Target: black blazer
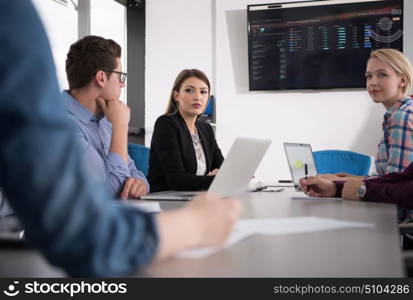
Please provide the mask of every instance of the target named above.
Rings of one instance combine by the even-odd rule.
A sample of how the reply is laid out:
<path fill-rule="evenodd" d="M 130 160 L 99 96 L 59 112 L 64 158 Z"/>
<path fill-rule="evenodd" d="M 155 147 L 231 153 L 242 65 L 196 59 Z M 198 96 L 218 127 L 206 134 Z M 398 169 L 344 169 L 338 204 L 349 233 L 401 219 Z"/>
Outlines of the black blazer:
<path fill-rule="evenodd" d="M 151 192 L 167 190 L 185 190 L 192 191 L 208 189 L 215 176 L 196 176 L 197 166 L 196 156 L 191 135 L 184 120 L 178 112 L 173 114 L 160 116 L 156 121 L 151 143 L 150 154 L 148 178 Z M 196 127 L 205 153 L 207 173 L 216 168 L 220 168 L 224 159 L 215 139 L 214 133 L 212 127 L 207 123 L 196 121 Z"/>

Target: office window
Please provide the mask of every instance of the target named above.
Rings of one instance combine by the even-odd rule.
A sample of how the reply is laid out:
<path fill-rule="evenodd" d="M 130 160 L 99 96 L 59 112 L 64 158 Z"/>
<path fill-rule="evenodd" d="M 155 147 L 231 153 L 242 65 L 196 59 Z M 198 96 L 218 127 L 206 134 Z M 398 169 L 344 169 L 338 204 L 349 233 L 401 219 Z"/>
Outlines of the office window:
<path fill-rule="evenodd" d="M 65 62 L 67 53 L 71 44 L 76 41 L 78 36 L 77 31 L 77 12 L 75 6 L 77 4 L 77 0 L 72 1 L 62 2 L 51 0 L 32 0 L 39 14 L 44 25 L 49 39 L 56 68 L 59 85 L 61 89 L 67 89 L 68 85 L 65 70 Z"/>
<path fill-rule="evenodd" d="M 126 22 L 126 9 L 124 6 L 113 0 L 91 0 L 91 34 L 100 36 L 112 39 L 118 43 L 122 48 L 122 55 L 121 59 L 124 72 L 126 72 L 127 68 Z M 127 104 L 127 92 L 126 92 L 128 81 L 126 87 L 122 89 L 121 100 Z"/>

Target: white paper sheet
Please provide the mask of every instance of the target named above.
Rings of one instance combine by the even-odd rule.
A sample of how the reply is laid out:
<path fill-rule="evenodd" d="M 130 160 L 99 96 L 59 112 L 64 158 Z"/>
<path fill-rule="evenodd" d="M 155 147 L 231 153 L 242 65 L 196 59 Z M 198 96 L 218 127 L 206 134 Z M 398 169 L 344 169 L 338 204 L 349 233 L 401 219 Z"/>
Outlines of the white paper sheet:
<path fill-rule="evenodd" d="M 290 196 L 291 199 L 296 199 L 313 200 L 342 200 L 342 198 L 324 197 L 311 197 L 305 194 L 303 193 L 305 192 L 293 192 Z"/>
<path fill-rule="evenodd" d="M 354 222 L 314 217 L 292 217 L 290 218 L 270 218 L 248 219 L 240 220 L 236 223 L 233 231 L 223 246 L 219 247 L 208 247 L 182 251 L 176 256 L 184 258 L 201 258 L 215 253 L 223 249 L 228 248 L 249 236 L 256 234 L 294 234 L 321 231 L 350 228 L 363 228 L 374 227 L 373 223 Z"/>
<path fill-rule="evenodd" d="M 157 213 L 161 212 L 161 208 L 159 202 L 153 201 L 145 201 L 139 200 L 133 199 L 135 200 L 127 200 L 126 203 L 133 206 L 138 208 L 146 212 L 151 213 Z"/>

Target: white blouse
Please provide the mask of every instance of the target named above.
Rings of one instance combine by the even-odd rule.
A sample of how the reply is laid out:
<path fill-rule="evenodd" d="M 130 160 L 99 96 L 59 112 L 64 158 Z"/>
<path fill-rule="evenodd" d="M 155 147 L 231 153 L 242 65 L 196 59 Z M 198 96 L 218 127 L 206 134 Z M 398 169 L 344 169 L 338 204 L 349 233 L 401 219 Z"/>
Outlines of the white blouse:
<path fill-rule="evenodd" d="M 196 133 L 191 135 L 195 151 L 197 163 L 197 170 L 196 175 L 205 175 L 206 171 L 206 159 L 199 135 Z"/>

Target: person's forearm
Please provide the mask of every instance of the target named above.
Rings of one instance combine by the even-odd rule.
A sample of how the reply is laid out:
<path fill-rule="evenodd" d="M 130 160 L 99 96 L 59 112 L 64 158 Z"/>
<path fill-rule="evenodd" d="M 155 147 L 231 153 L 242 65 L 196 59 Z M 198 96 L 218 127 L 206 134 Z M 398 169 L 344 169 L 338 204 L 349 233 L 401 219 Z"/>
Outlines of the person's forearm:
<path fill-rule="evenodd" d="M 368 180 L 365 181 L 367 190 L 366 194 L 364 198 L 367 201 L 393 203 L 401 207 L 406 208 L 413 208 L 413 201 L 411 197 L 413 190 L 413 186 L 412 181 L 404 181 L 396 183 L 380 183 Z"/>
<path fill-rule="evenodd" d="M 395 183 L 406 180 L 413 180 L 413 163 L 412 163 L 402 172 L 398 172 L 390 173 L 385 175 L 379 176 L 369 179 L 368 180 L 373 182 L 380 183 Z"/>
<path fill-rule="evenodd" d="M 156 217 L 159 239 L 159 245 L 158 252 L 156 256 L 156 260 L 162 260 L 169 257 L 183 249 L 194 247 L 200 244 L 201 240 L 201 235 L 197 226 L 197 222 L 187 208 L 177 210 L 158 214 Z"/>
<path fill-rule="evenodd" d="M 112 127 L 112 135 L 110 147 L 110 152 L 112 152 L 116 153 L 121 156 L 122 159 L 127 165 L 128 161 L 127 142 L 128 126 L 122 125 L 117 125 L 113 124 Z"/>

